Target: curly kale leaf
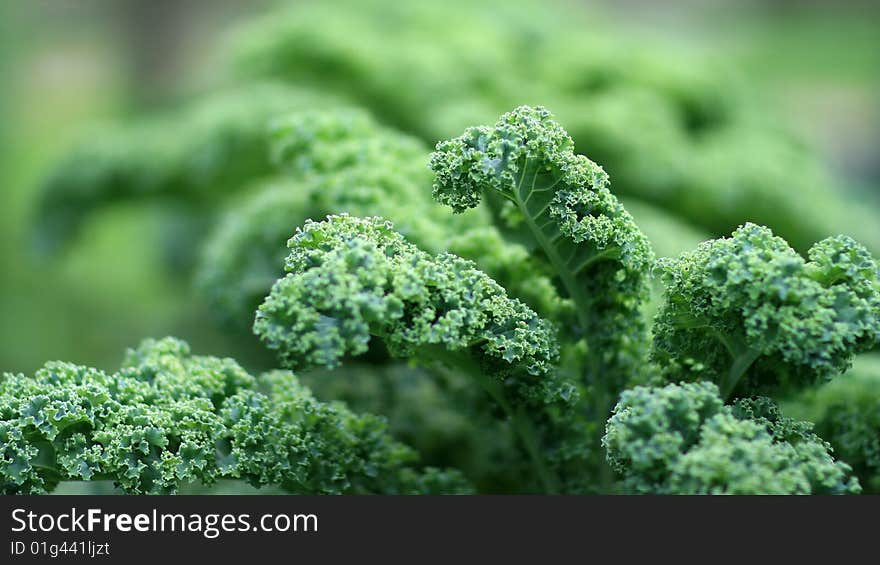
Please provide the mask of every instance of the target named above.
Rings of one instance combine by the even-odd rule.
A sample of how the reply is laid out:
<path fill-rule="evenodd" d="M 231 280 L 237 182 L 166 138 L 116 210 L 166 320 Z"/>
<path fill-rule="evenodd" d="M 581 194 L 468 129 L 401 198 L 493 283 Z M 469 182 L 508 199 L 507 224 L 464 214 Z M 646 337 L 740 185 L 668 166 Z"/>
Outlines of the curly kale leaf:
<path fill-rule="evenodd" d="M 664 387 L 637 387 L 624 392 L 607 424 L 604 442 L 609 463 L 623 478 L 623 487 L 627 492 L 662 494 L 842 494 L 859 493 L 860 487 L 849 466 L 832 458 L 830 445 L 811 432 L 811 424 L 784 418 L 770 400 L 765 398 L 742 400 L 733 406 L 724 405 L 713 382 L 671 384 Z"/>
<path fill-rule="evenodd" d="M 284 365 L 293 368 L 316 366 L 337 367 L 344 356 L 365 354 L 372 336 L 381 338 L 395 356 L 413 356 L 420 348 L 435 345 L 454 351 L 478 351 L 486 363 L 501 368 L 519 369 L 524 376 L 545 376 L 551 374 L 557 351 L 552 327 L 519 301 L 507 298 L 505 291 L 470 262 L 446 253 L 434 257 L 405 240 L 388 221 L 377 218 L 363 219 L 342 215 L 329 217 L 325 222 L 307 222 L 288 243 L 291 250 L 285 264 L 289 274 L 278 281 L 256 315 L 255 330 L 270 348 L 278 350 Z"/>
<path fill-rule="evenodd" d="M 880 338 L 880 280 L 877 263 L 863 247 L 846 236 L 827 238 L 810 248 L 807 261 L 767 228 L 747 223 L 727 238 L 711 240 L 675 259 L 663 259 L 660 264 L 666 286 L 665 299 L 655 320 L 653 358 L 673 375 L 683 372 L 698 378 L 708 377 L 719 385 L 725 398 L 792 390 L 819 382 L 847 369 L 855 354 L 873 348 Z"/>
<path fill-rule="evenodd" d="M 356 415 L 341 404 L 318 402 L 290 371 L 277 371 L 254 378 L 232 360 L 191 355 L 187 344 L 174 338 L 146 341 L 137 349 L 128 352 L 122 368 L 112 375 L 96 369 L 51 361 L 32 376 L 6 375 L 0 383 L 0 476 L 5 494 L 31 494 L 52 491 L 59 481 L 111 479 L 126 493 L 170 494 L 186 483 L 212 484 L 219 479 L 242 479 L 254 486 L 277 485 L 292 493 L 379 493 L 458 492 L 467 488 L 457 473 L 414 467 L 415 453 L 386 434 L 384 419 Z"/>
<path fill-rule="evenodd" d="M 282 363 L 290 368 L 337 367 L 346 357 L 365 354 L 373 340 L 379 338 L 392 355 L 441 365 L 471 376 L 489 393 L 510 420 L 535 466 L 544 489 L 560 489 L 554 470 L 568 469 L 586 454 L 581 425 L 571 409 L 579 396 L 576 386 L 556 374 L 557 347 L 553 327 L 518 300 L 509 298 L 503 288 L 468 261 L 447 253 L 432 255 L 417 248 L 393 230 L 391 223 L 378 218 L 356 218 L 340 214 L 321 222 L 307 222 L 289 242 L 291 251 L 285 265 L 289 273 L 277 282 L 258 311 L 253 329 L 268 347 L 277 351 Z"/>
<path fill-rule="evenodd" d="M 645 340 L 645 328 L 638 309 L 648 295 L 647 274 L 654 257 L 648 242 L 630 216 L 608 188 L 608 177 L 602 169 L 584 156 L 575 154 L 572 140 L 546 109 L 522 106 L 502 116 L 494 126 L 470 127 L 459 137 L 438 143 L 429 166 L 435 172 L 434 198 L 458 212 L 475 207 L 485 198 L 495 214 L 496 221 L 514 241 L 527 242 L 574 304 L 575 321 L 562 328 L 567 336 L 586 338 L 592 365 L 586 372 L 585 384 L 615 392 L 642 370 L 640 349 Z"/>

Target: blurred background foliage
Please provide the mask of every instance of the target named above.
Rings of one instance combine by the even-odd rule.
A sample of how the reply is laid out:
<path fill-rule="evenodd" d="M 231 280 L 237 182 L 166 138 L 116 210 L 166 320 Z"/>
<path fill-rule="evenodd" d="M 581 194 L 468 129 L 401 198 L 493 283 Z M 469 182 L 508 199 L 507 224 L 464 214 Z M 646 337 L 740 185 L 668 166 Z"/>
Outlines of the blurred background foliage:
<path fill-rule="evenodd" d="M 378 1 L 282 2 L 266 0 L 33 0 L 0 4 L 0 371 L 30 372 L 52 358 L 113 370 L 126 348 L 149 336 L 177 335 L 205 354 L 231 355 L 258 371 L 274 364 L 247 332 L 222 325 L 214 304 L 192 283 L 207 235 L 251 187 L 274 176 L 257 123 L 299 108 L 362 106 L 382 124 L 418 137 L 427 147 L 467 125 L 492 122 L 499 113 L 522 103 L 547 105 L 575 138 L 576 146 L 607 168 L 617 191 L 661 254 L 670 256 L 750 219 L 767 224 L 802 250 L 827 234 L 850 233 L 880 255 L 880 4 L 870 1 L 746 0 L 602 1 L 382 2 Z M 403 383 L 397 393 L 435 397 L 434 423 L 371 390 L 339 387 L 339 381 L 313 379 L 319 392 L 392 416 L 395 431 L 424 450 L 447 454 L 466 431 L 444 396 L 399 367 L 389 377 Z M 880 364 L 864 360 L 853 374 L 860 397 L 880 395 Z M 792 410 L 821 420 L 823 407 L 847 395 L 837 390 L 792 402 Z M 450 433 L 421 441 L 412 430 L 425 426 Z M 880 454 L 862 456 L 863 466 L 880 469 Z"/>

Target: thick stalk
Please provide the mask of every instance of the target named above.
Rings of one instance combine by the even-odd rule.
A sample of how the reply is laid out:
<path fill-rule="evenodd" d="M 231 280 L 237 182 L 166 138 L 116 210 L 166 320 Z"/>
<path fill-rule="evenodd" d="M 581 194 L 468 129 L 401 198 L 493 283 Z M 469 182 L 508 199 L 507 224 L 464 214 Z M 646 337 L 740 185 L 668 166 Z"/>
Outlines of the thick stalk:
<path fill-rule="evenodd" d="M 485 373 L 479 365 L 468 355 L 458 352 L 452 352 L 439 346 L 426 346 L 419 351 L 425 359 L 436 360 L 450 367 L 461 370 L 473 377 L 501 408 L 510 421 L 516 435 L 529 457 L 545 492 L 549 494 L 556 494 L 560 492 L 558 478 L 553 471 L 549 469 L 541 453 L 540 441 L 529 417 L 522 409 L 513 407 L 510 403 L 502 384 Z"/>
<path fill-rule="evenodd" d="M 750 348 L 748 348 L 739 354 L 733 359 L 728 372 L 723 379 L 720 387 L 721 396 L 726 402 L 732 394 L 741 378 L 756 359 L 760 356 L 760 352 Z"/>
<path fill-rule="evenodd" d="M 717 337 L 724 345 L 732 357 L 732 361 L 729 367 L 727 374 L 722 376 L 722 381 L 719 385 L 720 392 L 723 400 L 727 401 L 735 389 L 741 378 L 749 368 L 760 355 L 760 352 L 748 346 L 744 339 L 740 338 L 733 338 L 716 332 Z"/>
<path fill-rule="evenodd" d="M 527 206 L 527 198 L 523 198 L 522 185 L 526 176 L 525 172 L 521 177 L 518 185 L 509 197 L 519 210 L 528 228 L 559 278 L 568 296 L 574 304 L 579 325 L 583 329 L 590 327 L 591 321 L 589 301 L 582 286 L 578 284 L 576 273 L 570 270 L 565 259 L 561 257 L 554 243 L 535 222 Z M 586 373 L 584 381 L 591 386 L 593 410 L 599 421 L 599 436 L 593 439 L 600 452 L 601 435 L 605 432 L 602 424 L 609 413 L 611 400 L 609 392 L 599 381 L 600 368 L 597 360 L 597 352 L 591 351 L 592 357 L 587 363 Z M 612 471 L 603 457 L 599 463 L 599 480 L 602 490 L 606 492 L 612 481 Z M 612 254 L 607 251 L 597 253 L 578 268 L 583 269 L 594 261 Z M 534 167 L 536 175 L 538 165 L 527 161 L 523 168 L 524 172 Z"/>

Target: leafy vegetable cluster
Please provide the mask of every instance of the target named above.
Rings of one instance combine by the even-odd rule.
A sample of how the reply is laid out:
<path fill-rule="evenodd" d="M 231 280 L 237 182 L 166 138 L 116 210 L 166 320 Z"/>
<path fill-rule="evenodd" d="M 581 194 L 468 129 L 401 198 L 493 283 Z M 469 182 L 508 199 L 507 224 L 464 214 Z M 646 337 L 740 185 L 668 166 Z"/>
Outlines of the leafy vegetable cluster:
<path fill-rule="evenodd" d="M 731 405 L 724 405 L 714 382 L 669 384 L 658 388 L 638 387 L 624 392 L 608 425 L 604 440 L 610 464 L 624 477 L 623 486 L 631 492 L 661 494 L 842 494 L 859 492 L 860 488 L 848 465 L 832 460 L 830 446 L 812 432 L 810 424 L 783 417 L 774 403 L 766 398 L 742 399 Z"/>
<path fill-rule="evenodd" d="M 241 479 L 255 486 L 274 484 L 291 493 L 410 493 L 467 491 L 467 485 L 457 473 L 415 468 L 416 454 L 390 437 L 381 418 L 355 415 L 341 404 L 319 402 L 289 371 L 274 371 L 254 377 L 231 359 L 190 355 L 188 344 L 173 338 L 145 341 L 139 348 L 129 351 L 119 371 L 110 375 L 97 369 L 60 362 L 48 363 L 31 377 L 8 374 L 0 384 L 0 436 L 3 448 L 0 469 L 4 493 L 34 494 L 50 491 L 62 480 L 112 480 L 127 493 L 174 493 L 180 485 L 192 482 L 211 484 L 220 479 Z"/>
<path fill-rule="evenodd" d="M 847 369 L 854 353 L 870 349 L 880 340 L 877 264 L 865 248 L 846 236 L 827 238 L 810 247 L 807 262 L 767 228 L 748 223 L 736 230 L 730 238 L 709 241 L 675 259 L 660 262 L 668 293 L 654 327 L 654 359 L 668 371 L 682 372 L 696 371 L 699 379 L 708 374 L 719 384 L 725 397 L 795 389 L 825 380 Z"/>
<path fill-rule="evenodd" d="M 807 152 L 755 118 L 745 96 L 709 67 L 577 32 L 579 22 L 542 10 L 543 19 L 523 20 L 513 6 L 469 7 L 466 19 L 440 25 L 434 3 L 374 4 L 368 0 L 350 12 L 308 3 L 245 28 L 232 40 L 229 88 L 177 110 L 110 128 L 58 163 L 43 185 L 34 235 L 45 252 L 58 253 L 101 208 L 122 202 L 149 202 L 170 208 L 175 232 L 190 234 L 167 263 L 174 276 L 195 280 L 193 300 L 209 308 L 218 327 L 267 367 L 249 372 L 233 359 L 194 355 L 180 339 L 145 340 L 112 372 L 51 361 L 32 375 L 6 374 L 0 381 L 0 482 L 5 493 L 43 493 L 67 481 L 110 481 L 126 493 L 169 493 L 230 479 L 293 493 L 462 493 L 845 494 L 880 491 L 880 377 L 874 351 L 880 342 L 880 234 L 835 192 Z M 413 40 L 429 30 L 438 43 Z"/>

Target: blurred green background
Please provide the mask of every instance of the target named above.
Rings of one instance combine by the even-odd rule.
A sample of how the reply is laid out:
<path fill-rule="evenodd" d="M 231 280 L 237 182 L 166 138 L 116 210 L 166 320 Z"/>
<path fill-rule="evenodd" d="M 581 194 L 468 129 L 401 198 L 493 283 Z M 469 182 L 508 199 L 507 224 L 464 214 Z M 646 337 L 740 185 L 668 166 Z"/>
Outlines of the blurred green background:
<path fill-rule="evenodd" d="M 605 49 L 615 57 L 630 47 L 665 58 L 687 70 L 692 56 L 725 80 L 717 89 L 737 88 L 757 111 L 751 119 L 762 127 L 785 131 L 815 155 L 815 163 L 827 170 L 827 188 L 861 212 L 857 217 L 834 215 L 828 226 L 845 234 L 854 229 L 870 245 L 880 241 L 880 12 L 877 2 L 727 1 L 507 3 L 497 31 L 483 35 L 479 24 L 447 40 L 449 29 L 472 17 L 491 20 L 498 5 L 444 1 L 416 16 L 432 22 L 431 11 L 452 17 L 407 33 L 393 25 L 399 5 L 379 2 L 325 2 L 315 13 L 265 0 L 84 0 L 76 2 L 34 0 L 0 3 L 0 271 L 0 371 L 29 372 L 54 358 L 113 370 L 126 348 L 149 336 L 177 335 L 205 354 L 235 355 L 251 366 L 270 365 L 249 336 L 224 330 L 191 284 L 192 254 L 204 225 L 190 221 L 191 213 L 158 200 L 133 199 L 99 207 L 60 248 L 47 251 L 34 227 L 41 225 L 40 191 L 60 158 L 102 133 L 95 126 L 166 112 L 199 97 L 268 73 L 369 108 L 381 119 L 433 143 L 440 132 L 452 133 L 475 117 L 489 123 L 505 108 L 484 107 L 464 89 L 452 91 L 461 60 L 475 68 L 506 53 L 493 54 L 493 33 L 509 34 L 529 47 L 531 22 L 559 40 L 553 45 L 566 55 L 531 61 L 547 83 L 554 75 L 563 84 L 570 78 L 566 65 L 590 58 L 578 49 Z M 243 24 L 259 49 L 261 25 L 270 31 L 275 14 L 288 10 L 308 32 L 285 64 L 244 57 L 244 72 L 229 60 L 229 39 Z M 672 233 L 676 243 L 656 242 L 661 253 L 676 251 L 680 241 L 696 241 L 706 233 L 699 206 L 636 194 L 671 212 L 670 219 L 644 217 L 644 229 L 658 241 Z M 518 87 L 534 97 L 535 87 L 523 80 L 486 86 L 477 77 L 467 83 L 476 94 L 500 87 L 515 101 Z M 435 88 L 437 105 L 449 94 L 456 95 L 442 111 L 423 109 L 434 124 L 408 109 L 423 103 L 422 89 Z M 650 151 L 652 130 L 632 131 L 634 152 Z M 397 67 L 382 53 L 385 38 L 407 56 Z M 632 175 L 664 177 L 664 170 L 633 162 Z M 612 188 L 639 184 L 611 167 Z M 420 69 L 425 76 L 394 73 L 421 61 L 438 61 Z M 326 46 L 351 50 L 350 67 Z M 376 26 L 371 35 L 347 34 L 352 29 L 368 29 L 378 22 L 392 31 Z M 371 70 L 368 84 L 357 80 L 360 68 Z M 782 170 L 779 183 L 802 172 Z M 571 110 L 561 120 L 564 125 L 579 115 Z M 170 120 L 168 135 L 183 135 Z M 630 206 L 639 221 L 639 201 Z M 809 192 L 800 206 L 811 208 Z M 444 52 L 461 57 L 440 60 Z M 270 18 L 252 25 L 254 17 Z"/>

